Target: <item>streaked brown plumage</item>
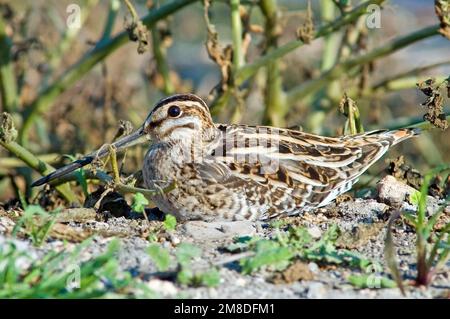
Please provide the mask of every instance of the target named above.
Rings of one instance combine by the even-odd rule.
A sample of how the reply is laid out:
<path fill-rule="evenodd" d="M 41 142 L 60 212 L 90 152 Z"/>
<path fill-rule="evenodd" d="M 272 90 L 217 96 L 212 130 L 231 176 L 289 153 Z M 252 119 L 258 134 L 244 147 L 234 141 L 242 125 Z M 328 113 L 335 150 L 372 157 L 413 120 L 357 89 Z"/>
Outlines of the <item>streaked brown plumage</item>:
<path fill-rule="evenodd" d="M 282 215 L 293 215 L 309 209 L 326 205 L 339 195 L 349 190 L 363 172 L 386 152 L 390 146 L 417 134 L 416 129 L 403 129 L 392 131 L 380 130 L 357 135 L 333 138 L 314 135 L 293 130 L 259 126 L 217 124 L 213 123 L 208 107 L 199 97 L 191 94 L 180 94 L 161 100 L 149 114 L 144 124 L 134 135 L 116 143 L 117 148 L 124 148 L 132 140 L 145 135 L 153 141 L 146 155 L 143 165 L 144 180 L 148 188 L 165 188 L 176 180 L 177 187 L 168 193 L 155 196 L 153 200 L 160 209 L 182 220 L 202 219 L 210 221 L 214 220 L 267 219 Z M 86 158 L 35 183 L 39 185 L 88 163 L 95 155 L 104 156 L 107 152 L 89 154 Z"/>

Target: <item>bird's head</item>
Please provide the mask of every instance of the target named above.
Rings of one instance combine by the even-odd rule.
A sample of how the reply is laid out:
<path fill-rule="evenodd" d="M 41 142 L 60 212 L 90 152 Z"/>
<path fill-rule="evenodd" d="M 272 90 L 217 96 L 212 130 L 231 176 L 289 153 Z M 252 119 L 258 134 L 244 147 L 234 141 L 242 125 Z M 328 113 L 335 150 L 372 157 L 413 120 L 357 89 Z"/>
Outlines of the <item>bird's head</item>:
<path fill-rule="evenodd" d="M 204 142 L 210 141 L 216 138 L 217 134 L 217 130 L 213 122 L 208 108 L 205 102 L 197 96 L 192 94 L 177 94 L 161 100 L 155 106 L 146 119 L 143 125 L 133 133 L 123 137 L 112 143 L 111 146 L 118 151 L 123 150 L 131 146 L 150 140 L 154 143 L 161 143 L 178 144 L 184 147 L 189 147 L 189 151 L 193 146 L 201 149 Z M 87 155 L 83 158 L 61 168 L 36 181 L 33 186 L 41 185 L 71 172 L 90 163 L 97 158 L 101 158 L 109 154 L 109 148 L 103 147 L 98 150 Z"/>
<path fill-rule="evenodd" d="M 148 116 L 142 128 L 144 134 L 148 134 L 150 139 L 155 143 L 162 142 L 176 143 L 186 141 L 202 141 L 209 140 L 214 133 L 215 127 L 210 114 L 209 109 L 205 102 L 198 96 L 191 94 L 177 94 L 161 100 L 158 102 Z"/>

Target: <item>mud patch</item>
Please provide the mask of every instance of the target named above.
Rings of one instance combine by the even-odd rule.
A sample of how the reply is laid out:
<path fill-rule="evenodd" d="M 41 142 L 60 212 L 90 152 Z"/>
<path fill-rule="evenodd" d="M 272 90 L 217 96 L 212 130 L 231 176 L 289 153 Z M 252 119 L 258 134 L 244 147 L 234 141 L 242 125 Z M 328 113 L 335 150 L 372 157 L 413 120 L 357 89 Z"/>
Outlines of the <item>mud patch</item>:
<path fill-rule="evenodd" d="M 291 283 L 304 280 L 309 281 L 314 280 L 314 275 L 309 266 L 309 265 L 301 261 L 297 261 L 288 267 L 283 271 L 275 274 L 272 279 L 273 284 L 282 284 Z"/>

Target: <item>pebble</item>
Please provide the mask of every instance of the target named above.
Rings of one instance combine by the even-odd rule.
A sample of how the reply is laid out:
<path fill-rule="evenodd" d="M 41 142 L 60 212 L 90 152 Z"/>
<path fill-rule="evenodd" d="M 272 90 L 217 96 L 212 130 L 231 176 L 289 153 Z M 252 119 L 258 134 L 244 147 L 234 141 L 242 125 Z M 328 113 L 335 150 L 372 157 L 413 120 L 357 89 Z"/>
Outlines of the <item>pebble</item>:
<path fill-rule="evenodd" d="M 314 239 L 318 239 L 321 238 L 322 234 L 322 232 L 319 227 L 315 226 L 311 226 L 313 227 L 308 228 L 308 232 Z"/>
<path fill-rule="evenodd" d="M 196 241 L 204 241 L 219 240 L 230 239 L 235 237 L 251 235 L 255 234 L 255 228 L 253 222 L 247 221 L 219 222 L 190 221 L 185 223 L 182 228 L 182 231 L 184 235 L 191 238 Z"/>
<path fill-rule="evenodd" d="M 319 282 L 314 282 L 310 284 L 309 287 L 307 294 L 307 298 L 310 299 L 321 299 L 325 298 L 325 295 L 327 290 L 324 284 L 323 284 Z"/>
<path fill-rule="evenodd" d="M 314 262 L 310 262 L 308 265 L 310 271 L 314 273 L 318 273 L 319 271 L 319 266 Z"/>
<path fill-rule="evenodd" d="M 155 292 L 159 293 L 165 296 L 172 296 L 176 294 L 177 294 L 178 290 L 175 285 L 171 282 L 169 281 L 165 281 L 157 279 L 151 279 L 147 284 L 147 286 Z"/>

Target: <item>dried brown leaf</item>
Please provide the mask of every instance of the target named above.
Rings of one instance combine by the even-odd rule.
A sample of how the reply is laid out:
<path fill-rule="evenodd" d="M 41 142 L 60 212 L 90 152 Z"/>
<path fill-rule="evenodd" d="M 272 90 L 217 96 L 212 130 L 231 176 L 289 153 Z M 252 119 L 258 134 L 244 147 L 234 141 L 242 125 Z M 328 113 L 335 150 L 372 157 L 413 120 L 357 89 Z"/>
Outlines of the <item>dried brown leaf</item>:
<path fill-rule="evenodd" d="M 311 6 L 311 1 L 308 1 L 308 4 L 306 17 L 306 21 L 298 28 L 297 33 L 297 38 L 306 44 L 310 44 L 313 39 L 314 39 L 315 33 L 315 29 L 313 21 L 313 14 Z"/>
<path fill-rule="evenodd" d="M 443 36 L 450 40 L 450 4 L 448 0 L 435 0 L 435 11 L 440 21 L 440 25 L 441 27 L 439 31 Z"/>
<path fill-rule="evenodd" d="M 428 79 L 428 80 L 418 83 L 417 86 L 420 91 L 428 97 L 425 102 L 420 105 L 427 107 L 427 112 L 423 118 L 434 126 L 444 130 L 448 128 L 448 121 L 446 120 L 446 116 L 443 110 L 443 103 L 444 99 L 441 94 L 439 86 L 433 78 Z"/>

